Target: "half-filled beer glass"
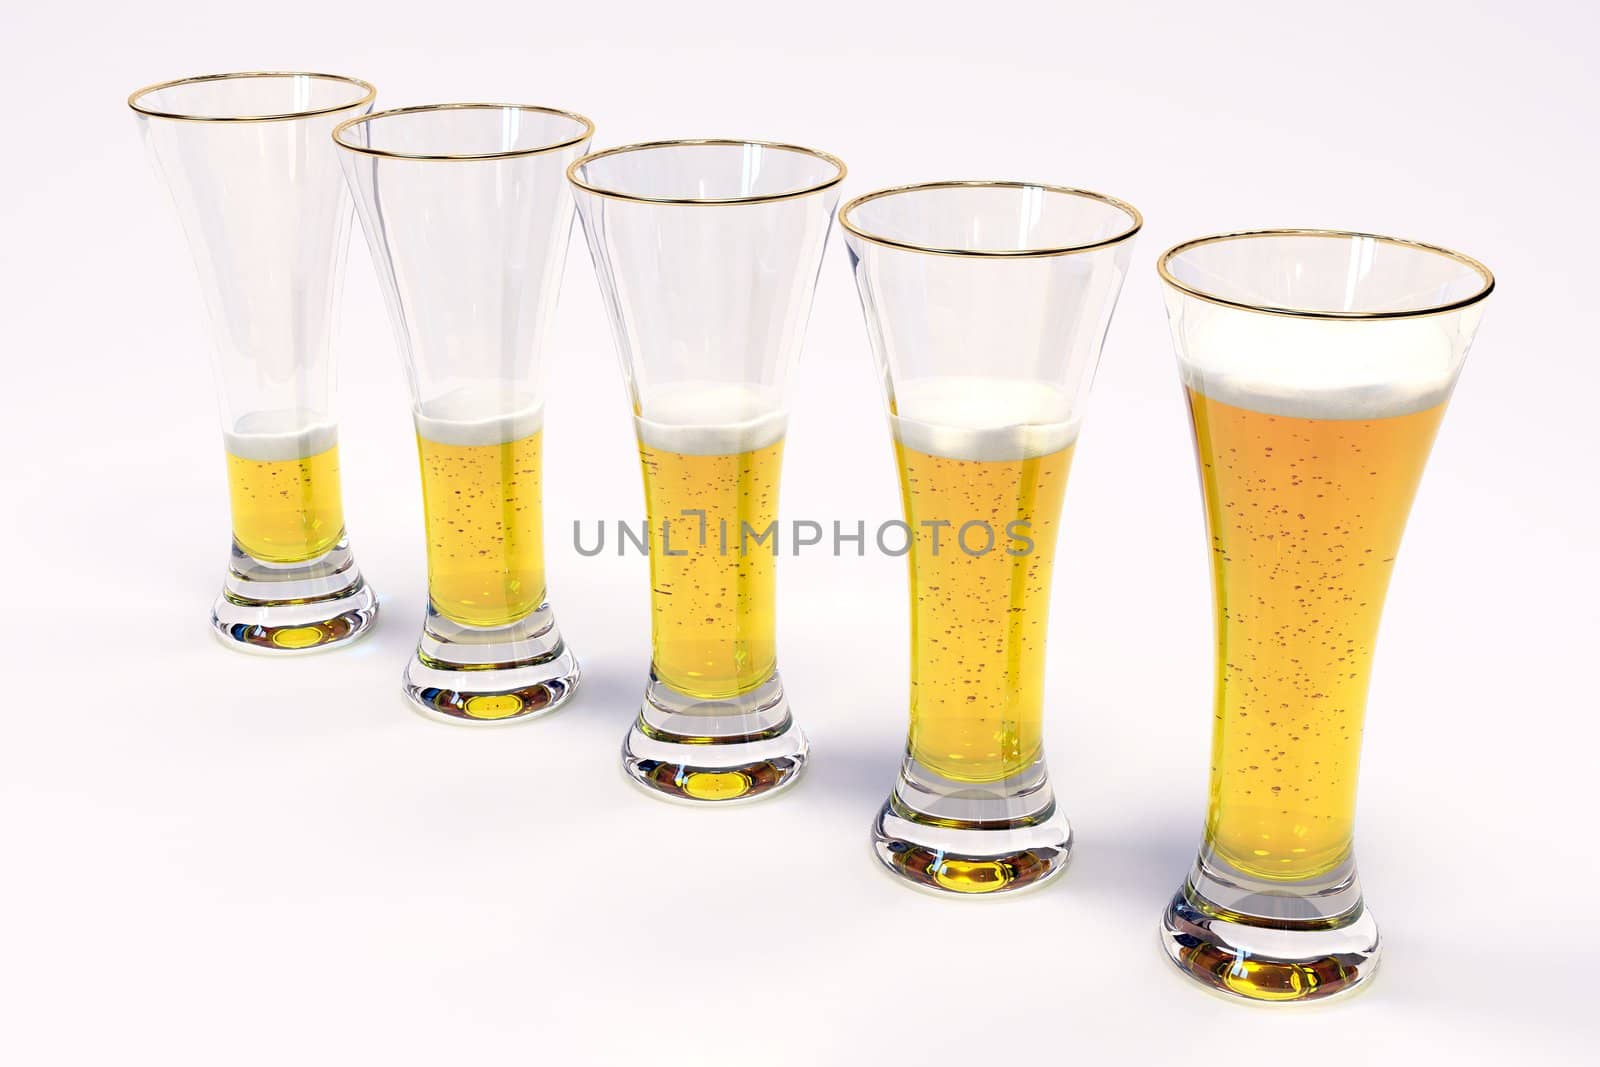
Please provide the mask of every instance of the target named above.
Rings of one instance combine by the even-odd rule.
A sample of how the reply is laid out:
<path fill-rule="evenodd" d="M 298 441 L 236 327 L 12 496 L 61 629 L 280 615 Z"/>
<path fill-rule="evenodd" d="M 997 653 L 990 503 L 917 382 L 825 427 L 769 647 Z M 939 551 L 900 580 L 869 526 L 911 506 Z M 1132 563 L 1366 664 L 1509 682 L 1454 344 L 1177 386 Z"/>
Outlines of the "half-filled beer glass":
<path fill-rule="evenodd" d="M 1089 388 L 1142 218 L 1121 200 L 1076 189 L 1019 182 L 941 182 L 872 192 L 847 204 L 840 216 L 884 391 L 901 483 L 910 569 L 911 647 L 910 726 L 900 777 L 873 828 L 877 855 L 889 870 L 923 887 L 965 894 L 1002 893 L 1041 883 L 1065 869 L 1071 828 L 1055 802 L 1042 747 L 1047 616 L 1062 504 Z"/>
<path fill-rule="evenodd" d="M 213 631 L 231 648 L 282 656 L 346 644 L 367 632 L 377 617 L 377 599 L 356 566 L 345 532 L 333 390 L 332 337 L 352 210 L 329 135 L 337 123 L 370 110 L 377 91 L 366 82 L 340 75 L 272 72 L 207 75 L 149 86 L 128 97 L 151 157 L 170 190 L 195 261 L 215 337 L 214 364 L 221 402 L 233 533 L 228 572 L 212 613 Z"/>
<path fill-rule="evenodd" d="M 1361 738 L 1379 619 L 1405 523 L 1436 432 L 1494 281 L 1482 263 L 1439 247 L 1361 233 L 1286 230 L 1228 234 L 1185 242 L 1160 257 L 1169 319 L 1194 431 L 1211 550 L 1217 651 L 1209 807 L 1203 842 L 1192 872 L 1164 914 L 1164 946 L 1178 967 L 1210 987 L 1261 1001 L 1305 1000 L 1350 990 L 1373 973 L 1380 952 L 1377 927 L 1363 903 L 1352 846 Z"/>
<path fill-rule="evenodd" d="M 579 680 L 579 665 L 564 641 L 547 598 L 542 504 L 545 332 L 558 296 L 574 210 L 564 171 L 592 136 L 593 123 L 578 114 L 542 107 L 494 104 L 445 104 L 386 111 L 343 123 L 334 134 L 387 301 L 411 390 L 423 493 L 428 572 L 428 603 L 418 648 L 404 675 L 404 693 L 425 715 L 453 723 L 508 723 L 551 711 L 568 699 Z"/>
<path fill-rule="evenodd" d="M 704 140 L 649 143 L 605 150 L 575 162 L 569 172 L 611 320 L 635 420 L 646 497 L 651 573 L 652 663 L 640 712 L 623 745 L 624 768 L 634 781 L 664 796 L 725 804 L 769 795 L 795 781 L 807 757 L 807 741 L 794 722 L 776 664 L 777 508 L 790 372 L 800 351 L 844 164 L 828 154 L 792 145 L 750 141 Z"/>

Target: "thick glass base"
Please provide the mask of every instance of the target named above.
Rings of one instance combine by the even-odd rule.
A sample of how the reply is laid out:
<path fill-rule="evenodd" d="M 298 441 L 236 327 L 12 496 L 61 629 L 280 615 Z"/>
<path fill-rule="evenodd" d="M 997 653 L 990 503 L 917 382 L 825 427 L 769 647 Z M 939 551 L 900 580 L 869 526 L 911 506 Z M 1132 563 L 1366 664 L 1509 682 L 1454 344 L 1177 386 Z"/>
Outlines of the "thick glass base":
<path fill-rule="evenodd" d="M 1071 832 L 1067 818 L 1057 809 L 1042 758 L 1016 776 L 989 783 L 959 782 L 943 777 L 908 755 L 896 786 L 878 816 L 873 828 L 874 851 L 889 871 L 923 888 L 965 895 L 995 894 L 1039 886 L 1063 872 L 1070 858 Z"/>
<path fill-rule="evenodd" d="M 497 725 L 525 721 L 556 710 L 572 696 L 580 677 L 579 664 L 565 644 L 548 603 L 520 621 L 500 627 L 482 628 L 460 625 L 439 614 L 430 603 L 415 657 L 407 666 L 403 680 L 404 692 L 415 708 L 428 718 L 453 724 Z"/>
<path fill-rule="evenodd" d="M 1263 1002 L 1310 1001 L 1348 992 L 1372 976 L 1379 960 L 1380 938 L 1375 921 L 1363 904 L 1353 859 L 1325 877 L 1296 883 L 1273 882 L 1247 876 L 1203 851 L 1185 885 L 1168 906 L 1162 922 L 1163 946 L 1180 970 L 1213 990 Z"/>
<path fill-rule="evenodd" d="M 721 700 L 697 699 L 663 683 L 652 670 L 641 711 L 622 745 L 623 767 L 629 778 L 659 796 L 698 803 L 725 804 L 750 801 L 775 794 L 795 783 L 808 756 L 808 740 L 792 719 L 778 672 L 752 692 Z"/>
<path fill-rule="evenodd" d="M 356 641 L 373 627 L 378 611 L 378 600 L 356 566 L 346 538 L 342 538 L 330 551 L 313 560 L 288 564 L 272 563 L 254 559 L 234 541 L 224 588 L 213 606 L 211 621 L 213 631 L 230 649 L 274 656 L 295 655 L 327 650 Z"/>

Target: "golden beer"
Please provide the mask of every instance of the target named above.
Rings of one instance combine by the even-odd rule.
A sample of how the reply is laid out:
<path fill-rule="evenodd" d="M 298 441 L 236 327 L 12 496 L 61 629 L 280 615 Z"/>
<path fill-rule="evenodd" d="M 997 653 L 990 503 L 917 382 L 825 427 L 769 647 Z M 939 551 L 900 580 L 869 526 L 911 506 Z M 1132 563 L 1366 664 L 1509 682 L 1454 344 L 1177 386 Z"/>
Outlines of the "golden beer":
<path fill-rule="evenodd" d="M 761 414 L 764 403 L 757 388 L 709 385 L 692 390 L 661 391 L 638 423 L 650 542 L 653 664 L 657 676 L 671 688 L 695 698 L 711 700 L 731 698 L 752 691 L 768 680 L 776 669 L 775 570 L 776 525 L 783 444 L 782 417 Z M 724 422 L 707 424 L 713 416 Z"/>
<path fill-rule="evenodd" d="M 1015 775 L 1039 758 L 1042 734 L 1045 643 L 1058 522 L 1073 453 L 1074 430 L 1065 422 L 1066 396 L 1041 383 L 955 378 L 906 383 L 898 390 L 893 421 L 906 521 L 911 528 L 910 575 L 912 653 L 910 751 L 914 759 L 950 780 L 976 783 L 993 782 Z"/>
<path fill-rule="evenodd" d="M 1223 860 L 1250 876 L 1299 881 L 1335 869 L 1350 852 L 1360 745 L 1371 661 L 1386 589 L 1415 492 L 1445 407 L 1443 395 L 1373 409 L 1380 417 L 1306 417 L 1271 413 L 1214 399 L 1190 387 L 1188 397 L 1198 449 L 1211 545 L 1219 654 L 1207 842 Z M 1296 410 L 1280 401 L 1257 403 L 1270 410 Z"/>
<path fill-rule="evenodd" d="M 493 628 L 518 621 L 537 609 L 546 599 L 542 512 L 542 410 L 536 407 L 500 416 L 473 420 L 436 415 L 416 417 L 426 528 L 430 601 L 437 612 L 458 624 Z"/>
<path fill-rule="evenodd" d="M 225 435 L 233 537 L 240 547 L 254 559 L 276 563 L 297 563 L 318 558 L 337 544 L 344 532 L 338 454 L 334 428 L 274 431 L 274 413 L 262 413 L 242 420 L 239 428 Z"/>

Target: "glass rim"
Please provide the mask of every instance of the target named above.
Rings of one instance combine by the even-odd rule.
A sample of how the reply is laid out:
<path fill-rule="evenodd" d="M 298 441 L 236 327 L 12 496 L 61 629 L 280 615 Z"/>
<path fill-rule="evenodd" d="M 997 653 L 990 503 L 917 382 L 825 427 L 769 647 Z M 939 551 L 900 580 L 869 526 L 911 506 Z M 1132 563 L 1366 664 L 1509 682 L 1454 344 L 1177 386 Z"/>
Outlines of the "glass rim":
<path fill-rule="evenodd" d="M 331 114 L 371 104 L 376 98 L 377 89 L 372 83 L 347 75 L 305 71 L 243 71 L 185 77 L 148 85 L 136 90 L 127 97 L 127 104 L 135 112 L 146 117 L 191 122 L 239 123 L 289 121 Z M 336 82 L 363 90 L 362 96 L 352 102 L 286 112 L 243 115 L 207 115 L 159 110 L 140 104 L 141 98 L 160 91 L 186 85 L 229 80 L 285 78 L 304 77 Z"/>
<path fill-rule="evenodd" d="M 566 175 L 572 185 L 592 195 L 630 202 L 663 205 L 690 206 L 717 206 L 772 203 L 804 197 L 825 191 L 839 184 L 847 176 L 847 168 L 842 159 L 829 153 L 792 143 L 736 138 L 706 138 L 702 139 L 670 139 L 626 144 L 590 153 L 576 160 L 567 168 Z M 584 166 L 610 156 L 668 148 L 709 146 L 734 147 L 760 147 L 806 155 L 836 167 L 836 173 L 827 179 L 802 188 L 775 193 L 716 198 L 700 197 L 660 197 L 626 192 L 596 185 L 579 177 L 577 172 Z"/>
<path fill-rule="evenodd" d="M 951 180 L 916 183 L 885 188 L 855 197 L 838 211 L 840 226 L 858 239 L 886 247 L 932 255 L 972 258 L 1014 259 L 1051 257 L 1092 251 L 1119 244 L 1135 236 L 1144 227 L 1143 215 L 1132 204 L 1115 197 L 1079 188 L 1036 182 L 997 179 L 993 180 Z M 848 219 L 849 213 L 874 200 L 899 195 L 952 188 L 1041 189 L 1057 194 L 1095 201 L 1123 212 L 1131 220 L 1128 228 L 1108 238 L 1079 244 L 1019 249 L 983 249 L 943 247 L 902 241 L 866 231 Z"/>
<path fill-rule="evenodd" d="M 526 157 L 556 151 L 582 143 L 594 135 L 595 127 L 593 121 L 575 112 L 546 106 L 508 103 L 475 102 L 416 105 L 389 109 L 353 118 L 340 123 L 332 131 L 332 139 L 342 149 L 379 158 L 421 161 L 486 161 Z M 401 115 L 442 112 L 454 110 L 511 110 L 563 117 L 576 121 L 583 127 L 578 134 L 545 144 L 529 147 L 481 153 L 436 153 L 402 152 L 349 143 L 341 137 L 345 131 L 356 126 Z"/>
<path fill-rule="evenodd" d="M 1157 259 L 1157 270 L 1163 282 L 1173 289 L 1193 298 L 1220 306 L 1246 311 L 1283 317 L 1343 321 L 1384 320 L 1425 317 L 1459 311 L 1483 300 L 1493 292 L 1496 283 L 1493 273 L 1479 260 L 1445 247 L 1414 240 L 1350 230 L 1278 228 L 1227 232 L 1190 239 L 1170 248 Z M 1340 311 L 1259 304 L 1233 300 L 1181 282 L 1170 271 L 1169 264 L 1174 258 L 1194 248 L 1227 241 L 1284 237 L 1303 237 L 1345 239 L 1367 239 L 1392 246 L 1405 247 L 1445 258 L 1478 274 L 1483 283 L 1476 292 L 1444 304 L 1371 311 Z"/>

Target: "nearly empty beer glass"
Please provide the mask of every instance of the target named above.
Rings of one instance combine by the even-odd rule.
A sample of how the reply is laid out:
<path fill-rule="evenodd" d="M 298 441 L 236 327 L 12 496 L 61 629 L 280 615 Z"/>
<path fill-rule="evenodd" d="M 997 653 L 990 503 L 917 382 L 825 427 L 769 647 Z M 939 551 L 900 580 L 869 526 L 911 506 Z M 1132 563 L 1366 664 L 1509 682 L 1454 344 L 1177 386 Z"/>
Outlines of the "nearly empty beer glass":
<path fill-rule="evenodd" d="M 378 602 L 356 566 L 345 535 L 333 395 L 331 340 L 347 243 L 351 207 L 329 137 L 335 124 L 370 110 L 377 91 L 367 82 L 335 74 L 269 72 L 208 75 L 149 86 L 128 97 L 146 145 L 173 198 L 198 270 L 215 337 L 214 363 L 222 408 L 233 535 L 228 574 L 212 613 L 213 630 L 230 648 L 284 655 L 337 646 L 365 634 L 376 618 Z"/>
<path fill-rule="evenodd" d="M 799 353 L 844 165 L 831 155 L 791 145 L 750 141 L 704 140 L 648 143 L 601 151 L 574 162 L 569 173 L 612 323 L 635 420 L 646 496 L 651 570 L 652 662 L 641 710 L 623 745 L 624 768 L 634 781 L 664 796 L 725 804 L 768 795 L 795 781 L 808 754 L 806 739 L 794 722 L 777 668 L 775 572 L 777 503 L 790 371 Z"/>
<path fill-rule="evenodd" d="M 1065 869 L 1072 834 L 1055 802 L 1042 747 L 1047 616 L 1061 508 L 1087 395 L 1142 217 L 1121 200 L 1081 190 L 1020 182 L 940 182 L 874 192 L 848 203 L 840 215 L 882 382 L 899 471 L 909 543 L 911 627 L 910 726 L 899 780 L 873 827 L 877 856 L 891 871 L 924 887 L 966 894 L 1004 892 L 1040 883 Z"/>
<path fill-rule="evenodd" d="M 1284 230 L 1229 234 L 1184 242 L 1162 255 L 1159 266 L 1196 444 L 1210 545 L 1216 617 L 1216 681 L 1209 809 L 1202 846 L 1191 873 L 1164 916 L 1164 947 L 1182 970 L 1211 987 L 1260 1001 L 1321 998 L 1353 987 L 1373 972 L 1379 952 L 1378 930 L 1363 902 L 1353 852 L 1353 824 L 1361 737 L 1379 618 L 1404 527 L 1427 457 L 1494 280 L 1482 263 L 1438 247 L 1355 232 Z"/>
<path fill-rule="evenodd" d="M 494 104 L 445 104 L 386 111 L 344 123 L 333 133 L 383 288 L 410 384 L 422 482 L 428 567 L 428 605 L 416 654 L 405 671 L 404 692 L 425 715 L 455 723 L 505 723 L 552 711 L 570 696 L 579 679 L 579 665 L 564 641 L 546 597 L 542 503 L 545 334 L 562 275 L 574 211 L 564 169 L 586 146 L 594 125 L 581 115 L 542 107 Z"/>

